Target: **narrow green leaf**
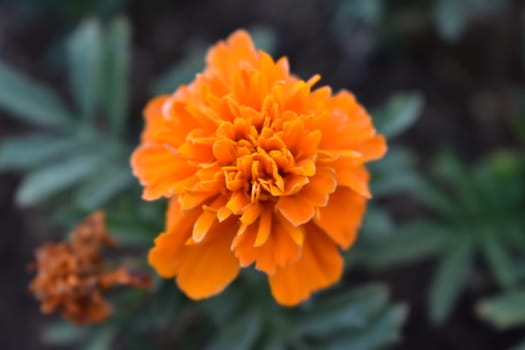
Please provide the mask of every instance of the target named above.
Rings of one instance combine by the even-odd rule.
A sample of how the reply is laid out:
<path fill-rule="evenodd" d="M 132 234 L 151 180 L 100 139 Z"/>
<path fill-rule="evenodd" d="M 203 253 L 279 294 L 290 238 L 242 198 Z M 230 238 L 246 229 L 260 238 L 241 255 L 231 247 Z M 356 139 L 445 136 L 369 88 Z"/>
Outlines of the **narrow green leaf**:
<path fill-rule="evenodd" d="M 99 328 L 98 331 L 94 331 L 92 335 L 86 345 L 82 347 L 82 350 L 112 350 L 112 343 L 115 335 L 115 331 L 107 326 L 103 328 Z"/>
<path fill-rule="evenodd" d="M 71 157 L 65 161 L 47 166 L 34 171 L 24 178 L 17 191 L 16 196 L 16 203 L 22 206 L 26 206 L 36 204 L 41 202 L 83 180 L 92 174 L 98 171 L 100 166 L 104 160 L 105 154 L 97 152 L 92 153 L 71 155 Z"/>
<path fill-rule="evenodd" d="M 102 70 L 103 44 L 101 29 L 98 21 L 94 19 L 90 19 L 83 22 L 71 36 L 67 44 L 70 81 L 71 87 L 76 101 L 84 118 L 91 120 L 94 116 L 98 104 L 100 82 Z"/>
<path fill-rule="evenodd" d="M 270 27 L 256 26 L 257 27 L 252 27 L 248 29 L 251 35 L 255 45 L 257 49 L 261 49 L 270 54 L 273 54 L 276 48 L 277 38 L 276 34 Z"/>
<path fill-rule="evenodd" d="M 392 234 L 394 230 L 394 224 L 390 216 L 386 210 L 382 208 L 376 206 L 370 205 L 367 209 L 364 219 L 362 227 L 363 235 L 363 239 L 366 239 L 367 242 L 378 242 L 386 238 Z"/>
<path fill-rule="evenodd" d="M 81 208 L 91 211 L 101 207 L 125 189 L 133 185 L 135 181 L 132 175 L 131 170 L 127 164 L 120 164 L 109 164 L 101 170 L 86 183 L 77 190 L 75 198 Z"/>
<path fill-rule="evenodd" d="M 74 344 L 79 342 L 86 334 L 85 330 L 71 323 L 62 321 L 60 322 L 56 322 L 44 328 L 41 335 L 41 339 L 44 344 L 49 345 L 54 347 L 59 346 L 66 346 Z"/>
<path fill-rule="evenodd" d="M 349 332 L 350 334 L 337 337 L 329 338 L 328 342 L 320 348 L 330 350 L 340 350 L 344 349 L 361 350 L 371 350 L 380 349 L 398 340 L 401 327 L 404 323 L 407 317 L 408 310 L 406 306 L 402 305 L 390 307 L 369 323 L 361 330 L 353 332 Z"/>
<path fill-rule="evenodd" d="M 467 24 L 468 20 L 468 13 L 465 13 L 464 6 L 461 1 L 453 0 L 442 0 L 436 2 L 436 7 L 434 10 L 434 18 L 439 34 L 445 39 L 453 42 L 459 39 Z"/>
<path fill-rule="evenodd" d="M 0 169 L 9 170 L 24 170 L 54 159 L 59 156 L 66 154 L 71 148 L 75 140 L 71 139 L 43 134 L 31 134 L 27 135 L 9 138 L 3 141 L 0 145 Z"/>
<path fill-rule="evenodd" d="M 508 350 L 525 350 L 525 339 L 523 340 L 519 343 Z"/>
<path fill-rule="evenodd" d="M 255 312 L 246 314 L 234 321 L 225 323 L 224 329 L 220 332 L 218 336 L 207 348 L 209 350 L 240 350 L 251 349 L 257 340 L 262 330 L 262 323 L 259 315 Z"/>
<path fill-rule="evenodd" d="M 274 336 L 273 334 L 269 334 L 267 338 L 263 342 L 260 347 L 260 350 L 285 350 L 287 349 L 286 345 L 283 341 L 283 340 L 279 338 Z"/>
<path fill-rule="evenodd" d="M 105 39 L 105 53 L 103 81 L 104 97 L 106 113 L 110 123 L 112 130 L 116 135 L 121 134 L 128 111 L 129 66 L 130 62 L 131 31 L 129 23 L 125 18 L 118 18 L 110 23 Z"/>
<path fill-rule="evenodd" d="M 450 246 L 449 250 L 440 261 L 429 291 L 429 298 L 430 318 L 433 323 L 438 324 L 444 321 L 451 311 L 455 304 L 464 286 L 471 268 L 473 251 L 472 243 L 469 238 L 463 237 Z"/>
<path fill-rule="evenodd" d="M 309 310 L 302 314 L 295 324 L 293 333 L 301 334 L 307 336 L 321 336 L 330 334 L 343 329 L 348 329 L 364 327 L 368 319 L 386 305 L 388 295 L 386 290 L 383 286 L 377 285 L 370 285 L 332 297 L 315 305 Z"/>
<path fill-rule="evenodd" d="M 73 118 L 68 110 L 57 95 L 51 90 L 33 81 L 0 62 L 0 107 L 13 114 L 13 116 L 22 121 L 32 123 L 37 125 L 61 128 L 66 128 L 71 126 Z"/>
<path fill-rule="evenodd" d="M 390 268 L 410 262 L 435 256 L 445 248 L 449 237 L 448 232 L 434 223 L 426 221 L 415 221 L 400 228 L 387 239 L 380 241 L 372 248 L 365 261 L 370 266 L 374 268 Z"/>
<path fill-rule="evenodd" d="M 507 288 L 514 286 L 516 282 L 516 276 L 514 272 L 514 265 L 508 253 L 503 245 L 502 237 L 499 236 L 501 232 L 486 231 L 483 235 L 482 246 L 489 266 L 493 274 L 498 282 L 502 287 Z"/>
<path fill-rule="evenodd" d="M 522 290 L 510 292 L 482 301 L 477 305 L 476 310 L 481 317 L 491 323 L 496 327 L 502 329 L 507 329 L 512 327 L 525 325 L 525 291 L 523 288 Z"/>
<path fill-rule="evenodd" d="M 424 100 L 421 94 L 415 93 L 405 93 L 392 96 L 382 108 L 372 113 L 378 131 L 390 139 L 397 136 L 412 126 L 420 115 L 424 106 Z"/>
<path fill-rule="evenodd" d="M 417 199 L 432 209 L 436 211 L 440 214 L 444 216 L 452 217 L 457 215 L 460 210 L 459 206 L 446 194 L 436 185 L 420 177 L 420 181 L 414 186 L 414 190 L 410 193 Z"/>
<path fill-rule="evenodd" d="M 461 211 L 457 213 L 462 217 L 466 214 L 470 214 L 475 215 L 479 213 L 483 203 L 482 191 L 478 188 L 479 186 L 474 175 L 476 174 L 471 169 L 467 169 L 458 157 L 452 152 L 447 151 L 440 154 L 434 163 L 434 169 L 438 176 L 444 179 L 454 189 L 454 199 L 461 206 Z"/>

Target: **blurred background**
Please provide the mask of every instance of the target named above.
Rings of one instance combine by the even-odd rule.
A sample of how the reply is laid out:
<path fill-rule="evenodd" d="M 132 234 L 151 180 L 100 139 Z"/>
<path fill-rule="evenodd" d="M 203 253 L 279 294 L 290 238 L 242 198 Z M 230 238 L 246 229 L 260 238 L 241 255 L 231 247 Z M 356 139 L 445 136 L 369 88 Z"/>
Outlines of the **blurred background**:
<path fill-rule="evenodd" d="M 525 349 L 525 2 L 518 0 L 224 0 L 220 1 L 114 0 L 1 0 L 0 5 L 0 264 L 3 280 L 0 292 L 0 341 L 3 349 L 247 349 Z M 202 303 L 190 303 L 171 282 L 157 281 L 155 292 L 124 292 L 115 297 L 116 315 L 102 326 L 78 328 L 61 322 L 58 318 L 40 315 L 37 304 L 26 290 L 32 274 L 25 272 L 34 248 L 46 240 L 59 240 L 85 215 L 97 208 L 106 209 L 109 227 L 124 247 L 131 264 L 145 267 L 145 254 L 156 234 L 162 230 L 164 203 L 142 203 L 137 182 L 131 177 L 128 160 L 142 127 L 141 109 L 152 96 L 173 91 L 181 83 L 189 82 L 203 66 L 205 48 L 239 28 L 249 29 L 258 45 L 276 56 L 288 55 L 293 73 L 306 79 L 319 72 L 323 84 L 351 90 L 370 111 L 379 130 L 389 138 L 390 151 L 386 158 L 371 166 L 373 197 L 357 245 L 346 254 L 347 268 L 343 281 L 294 311 L 275 306 L 260 275 L 249 270 L 222 295 Z"/>

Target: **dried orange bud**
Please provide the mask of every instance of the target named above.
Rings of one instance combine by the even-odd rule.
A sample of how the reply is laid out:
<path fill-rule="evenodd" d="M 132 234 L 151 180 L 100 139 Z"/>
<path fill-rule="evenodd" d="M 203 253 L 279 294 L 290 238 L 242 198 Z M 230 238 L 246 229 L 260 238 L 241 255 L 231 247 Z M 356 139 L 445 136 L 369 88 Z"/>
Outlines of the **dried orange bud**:
<path fill-rule="evenodd" d="M 32 281 L 29 288 L 31 292 L 41 303 L 41 311 L 47 314 L 59 311 L 63 317 L 76 323 L 97 323 L 106 320 L 112 313 L 112 307 L 105 298 L 106 291 L 118 286 L 131 286 L 139 288 L 151 288 L 152 280 L 150 276 L 134 273 L 123 267 L 107 272 L 104 266 L 102 254 L 103 247 L 116 247 L 116 241 L 108 234 L 104 220 L 104 214 L 98 211 L 87 218 L 72 231 L 68 241 L 56 243 L 45 243 L 35 251 L 36 262 L 30 266 L 32 270 L 36 270 L 37 274 Z"/>

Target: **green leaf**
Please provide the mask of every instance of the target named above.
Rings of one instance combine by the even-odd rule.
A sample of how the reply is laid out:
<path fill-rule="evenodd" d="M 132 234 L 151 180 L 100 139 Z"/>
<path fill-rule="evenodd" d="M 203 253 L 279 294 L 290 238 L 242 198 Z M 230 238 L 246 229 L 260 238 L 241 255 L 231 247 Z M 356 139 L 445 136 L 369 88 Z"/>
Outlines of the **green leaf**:
<path fill-rule="evenodd" d="M 66 138 L 35 133 L 35 134 L 9 138 L 3 141 L 0 145 L 0 169 L 9 170 L 25 170 L 29 168 L 34 167 L 54 159 L 69 152 L 75 141 L 70 138 Z"/>
<path fill-rule="evenodd" d="M 486 231 L 483 236 L 482 245 L 489 266 L 497 281 L 502 287 L 507 288 L 514 286 L 516 282 L 516 276 L 514 272 L 514 265 L 507 251 L 503 245 L 502 237 L 499 236 L 500 232 Z"/>
<path fill-rule="evenodd" d="M 467 169 L 454 152 L 446 151 L 439 155 L 439 156 L 434 163 L 434 171 L 442 178 L 447 181 L 454 191 L 454 200 L 459 203 L 461 210 L 457 213 L 463 217 L 465 213 L 474 215 L 478 214 L 483 204 L 482 201 L 482 193 L 478 187 L 477 180 L 474 176 L 474 172 Z"/>
<path fill-rule="evenodd" d="M 99 208 L 109 201 L 125 189 L 136 183 L 132 175 L 131 170 L 127 164 L 116 164 L 109 164 L 102 169 L 78 190 L 75 197 L 77 202 L 80 207 L 89 211 Z"/>
<path fill-rule="evenodd" d="M 65 161 L 47 166 L 34 171 L 24 178 L 17 191 L 16 196 L 16 203 L 22 206 L 26 206 L 39 203 L 64 190 L 80 182 L 92 174 L 98 171 L 106 155 L 100 152 L 94 152 L 92 153 L 71 155 L 71 157 Z"/>
<path fill-rule="evenodd" d="M 374 198 L 380 198 L 385 196 L 403 193 L 410 193 L 415 192 L 415 188 L 419 186 L 422 181 L 421 176 L 415 171 L 415 155 L 410 151 L 400 147 L 392 147 L 387 154 L 381 161 L 371 164 L 370 168 L 372 175 L 371 187 Z"/>
<path fill-rule="evenodd" d="M 154 82 L 152 89 L 155 94 L 162 94 L 171 93 L 177 89 L 182 84 L 187 84 L 193 80 L 198 72 L 202 70 L 204 66 L 204 57 L 206 52 L 204 48 L 196 48 L 187 54 L 187 55 L 183 60 L 178 63 L 166 73 L 161 76 L 158 80 Z"/>
<path fill-rule="evenodd" d="M 44 328 L 44 329 L 41 335 L 42 341 L 44 344 L 49 345 L 54 347 L 59 346 L 65 346 L 74 344 L 79 342 L 86 334 L 85 329 L 79 327 L 71 323 L 62 321 L 60 322 L 56 322 Z"/>
<path fill-rule="evenodd" d="M 464 286 L 470 270 L 472 262 L 473 248 L 471 240 L 466 237 L 460 237 L 455 243 L 450 246 L 448 251 L 441 260 L 436 271 L 430 288 L 429 295 L 430 318 L 433 323 L 438 324 L 444 321 L 451 311 L 457 300 Z"/>
<path fill-rule="evenodd" d="M 406 319 L 408 311 L 406 306 L 398 305 L 389 308 L 380 314 L 380 316 L 372 320 L 361 330 L 352 332 L 348 335 L 343 335 L 338 337 L 334 337 L 321 347 L 321 349 L 334 350 L 346 349 L 357 350 L 373 350 L 383 348 L 399 339 L 399 333 L 402 326 Z"/>
<path fill-rule="evenodd" d="M 259 26 L 255 26 L 257 27 L 252 27 L 248 29 L 253 40 L 256 48 L 264 51 L 270 53 L 268 54 L 273 54 L 275 50 L 277 42 L 277 37 L 275 32 L 271 28 L 267 27 Z"/>
<path fill-rule="evenodd" d="M 414 221 L 400 228 L 387 239 L 378 242 L 377 245 L 372 247 L 371 252 L 367 253 L 366 263 L 374 268 L 389 268 L 410 262 L 435 256 L 445 248 L 449 237 L 448 232 L 434 223 L 426 221 Z"/>
<path fill-rule="evenodd" d="M 269 334 L 269 336 L 264 340 L 259 349 L 260 350 L 286 350 L 287 348 L 282 339 L 279 338 L 274 336 L 273 334 Z"/>
<path fill-rule="evenodd" d="M 57 95 L 51 90 L 33 81 L 29 78 L 23 76 L 3 63 L 0 63 L 0 107 L 13 114 L 19 120 L 37 125 L 62 128 L 70 127 L 72 123 L 72 118 L 70 113 Z"/>
<path fill-rule="evenodd" d="M 511 348 L 510 350 L 525 350 L 525 340 L 523 340 L 523 341 L 516 345 Z"/>
<path fill-rule="evenodd" d="M 397 94 L 391 97 L 384 106 L 377 111 L 372 112 L 378 131 L 383 134 L 389 139 L 394 138 L 412 126 L 420 115 L 424 106 L 424 98 L 419 93 L 404 93 L 402 94 Z"/>
<path fill-rule="evenodd" d="M 330 334 L 343 329 L 347 329 L 364 327 L 370 317 L 386 305 L 388 296 L 385 287 L 378 285 L 369 285 L 343 294 L 332 297 L 316 304 L 309 310 L 300 316 L 294 327 L 294 333 L 301 334 L 308 336 L 321 336 Z"/>
<path fill-rule="evenodd" d="M 457 204 L 452 201 L 450 197 L 443 192 L 438 186 L 422 178 L 416 185 L 411 193 L 413 195 L 419 200 L 426 205 L 432 209 L 444 216 L 456 216 L 459 210 Z"/>
<path fill-rule="evenodd" d="M 251 349 L 255 343 L 262 330 L 262 323 L 259 315 L 255 312 L 246 314 L 236 320 L 230 322 L 226 322 L 223 330 L 219 332 L 218 338 L 212 341 L 210 345 L 206 348 L 209 350 L 238 350 Z"/>
<path fill-rule="evenodd" d="M 103 328 L 99 328 L 97 332 L 96 330 L 90 338 L 86 345 L 81 348 L 84 350 L 111 350 L 112 348 L 111 344 L 112 344 L 115 335 L 115 331 L 107 326 Z"/>
<path fill-rule="evenodd" d="M 67 44 L 70 81 L 71 87 L 76 101 L 84 118 L 88 120 L 92 120 L 97 107 L 102 69 L 103 43 L 100 24 L 96 19 L 91 19 L 83 22 L 71 36 Z"/>
<path fill-rule="evenodd" d="M 371 241 L 373 242 L 380 241 L 386 238 L 391 235 L 394 229 L 394 224 L 391 218 L 386 210 L 370 205 L 366 212 L 362 226 L 363 236 L 367 241 Z"/>
<path fill-rule="evenodd" d="M 439 34 L 445 39 L 449 41 L 457 41 L 466 27 L 468 19 L 468 13 L 465 13 L 464 5 L 460 1 L 454 0 L 442 0 L 437 2 L 434 11 L 434 20 L 436 23 Z"/>
<path fill-rule="evenodd" d="M 129 23 L 125 18 L 118 18 L 110 23 L 105 39 L 105 53 L 103 81 L 104 96 L 106 113 L 113 131 L 116 135 L 121 134 L 128 111 L 128 98 L 130 54 L 131 38 L 131 31 Z"/>
<path fill-rule="evenodd" d="M 507 329 L 512 327 L 525 325 L 525 291 L 523 288 L 522 290 L 510 292 L 483 301 L 477 305 L 476 310 L 481 317 L 491 323 L 496 327 L 500 329 Z"/>

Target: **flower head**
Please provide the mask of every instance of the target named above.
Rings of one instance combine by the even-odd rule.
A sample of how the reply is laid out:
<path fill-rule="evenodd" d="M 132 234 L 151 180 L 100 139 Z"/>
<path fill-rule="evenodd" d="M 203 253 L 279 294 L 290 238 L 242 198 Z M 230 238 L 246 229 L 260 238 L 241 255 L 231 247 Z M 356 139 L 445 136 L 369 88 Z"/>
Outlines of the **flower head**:
<path fill-rule="evenodd" d="M 132 169 L 144 187 L 143 199 L 149 200 L 170 197 L 166 231 L 158 236 L 149 254 L 149 262 L 162 277 L 175 277 L 180 288 L 193 299 L 205 298 L 221 292 L 236 276 L 241 268 L 254 264 L 257 269 L 267 274 L 273 295 L 282 305 L 295 305 L 309 297 L 312 292 L 329 286 L 339 280 L 342 274 L 343 262 L 338 246 L 348 249 L 354 241 L 370 194 L 368 186 L 369 176 L 364 164 L 383 156 L 387 149 L 384 137 L 376 134 L 370 116 L 349 91 L 342 91 L 334 95 L 329 87 L 312 88 L 321 78 L 317 75 L 304 82 L 290 73 L 286 57 L 275 61 L 265 52 L 256 50 L 248 33 L 238 30 L 224 42 L 220 42 L 208 52 L 206 69 L 188 86 L 181 86 L 171 95 L 156 97 L 145 108 L 146 125 L 140 145 L 131 157 Z"/>
<path fill-rule="evenodd" d="M 106 300 L 104 296 L 107 290 L 119 285 L 123 286 L 128 285 L 141 288 L 149 288 L 153 280 L 148 276 L 135 274 L 123 267 L 106 273 L 104 269 L 101 253 L 102 247 L 114 247 L 117 243 L 108 235 L 104 221 L 104 216 L 102 212 L 95 212 L 71 232 L 69 241 L 57 243 L 47 243 L 38 248 L 35 252 L 36 263 L 31 267 L 38 272 L 30 285 L 30 290 L 41 303 L 41 311 L 45 314 L 60 310 L 63 317 L 77 323 L 95 323 L 103 321 L 112 314 L 112 307 Z"/>

